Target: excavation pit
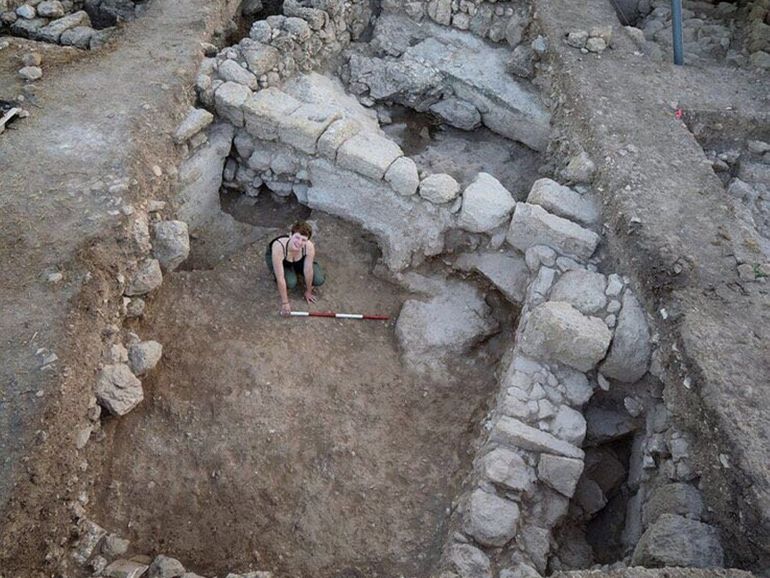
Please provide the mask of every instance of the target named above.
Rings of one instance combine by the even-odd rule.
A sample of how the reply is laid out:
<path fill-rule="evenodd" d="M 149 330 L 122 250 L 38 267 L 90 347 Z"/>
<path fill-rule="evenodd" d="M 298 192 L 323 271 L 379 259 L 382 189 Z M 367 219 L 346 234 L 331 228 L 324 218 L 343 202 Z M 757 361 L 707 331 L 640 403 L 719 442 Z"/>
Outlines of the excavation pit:
<path fill-rule="evenodd" d="M 106 423 L 109 459 L 95 503 L 95 520 L 130 539 L 137 552 L 170 552 L 189 568 L 206 575 L 269 568 L 281 576 L 426 576 L 439 555 L 445 535 L 445 521 L 471 457 L 470 446 L 495 385 L 491 362 L 476 354 L 453 363 L 450 381 L 438 382 L 407 372 L 401 363 L 391 323 L 279 318 L 277 293 L 263 261 L 267 236 L 210 270 L 182 271 L 170 275 L 152 305 L 153 314 L 135 330 L 164 344 L 164 360 L 145 381 L 145 402 L 129 415 Z M 320 290 L 318 308 L 397 315 L 405 294 L 398 288 L 370 275 L 377 249 L 356 227 L 316 213 L 318 257 L 330 279 Z M 302 310 L 301 293 L 291 293 L 292 307 Z"/>

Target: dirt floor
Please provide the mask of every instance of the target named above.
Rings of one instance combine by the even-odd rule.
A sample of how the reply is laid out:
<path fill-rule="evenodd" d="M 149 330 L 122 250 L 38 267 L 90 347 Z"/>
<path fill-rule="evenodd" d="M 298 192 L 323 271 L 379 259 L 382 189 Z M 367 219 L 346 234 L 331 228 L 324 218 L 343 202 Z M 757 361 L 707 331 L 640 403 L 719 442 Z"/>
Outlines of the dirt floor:
<path fill-rule="evenodd" d="M 175 555 L 189 568 L 206 575 L 251 569 L 273 569 L 277 576 L 425 576 L 440 551 L 445 531 L 443 524 L 469 461 L 470 446 L 495 387 L 494 360 L 475 355 L 457 361 L 452 382 L 436 383 L 404 371 L 390 323 L 314 319 L 279 318 L 277 292 L 265 266 L 263 241 L 208 270 L 180 271 L 169 276 L 149 308 L 148 323 L 135 328 L 142 339 L 156 339 L 164 345 L 164 359 L 144 383 L 146 399 L 135 412 L 106 424 L 108 461 L 96 505 L 95 519 L 106 527 L 130 538 L 136 551 Z M 382 313 L 396 317 L 405 296 L 398 288 L 370 275 L 378 249 L 357 228 L 315 213 L 319 259 L 329 275 L 314 309 Z M 291 295 L 293 309 L 306 310 L 299 288 Z M 270 211 L 271 201 L 259 201 L 258 206 Z"/>

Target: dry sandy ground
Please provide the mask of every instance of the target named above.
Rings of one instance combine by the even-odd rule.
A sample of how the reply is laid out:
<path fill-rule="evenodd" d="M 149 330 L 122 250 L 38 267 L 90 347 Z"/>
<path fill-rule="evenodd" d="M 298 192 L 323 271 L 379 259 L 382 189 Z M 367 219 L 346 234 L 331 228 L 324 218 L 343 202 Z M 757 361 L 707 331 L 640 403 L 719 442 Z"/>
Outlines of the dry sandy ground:
<path fill-rule="evenodd" d="M 149 321 L 136 329 L 143 339 L 156 339 L 164 345 L 164 359 L 144 383 L 146 399 L 133 413 L 107 424 L 107 462 L 95 518 L 105 526 L 131 538 L 137 551 L 175 555 L 189 568 L 206 575 L 253 568 L 275 570 L 278 576 L 425 576 L 439 552 L 445 531 L 443 524 L 469 461 L 470 446 L 494 388 L 493 361 L 482 353 L 457 361 L 452 382 L 438 383 L 406 372 L 401 364 L 392 328 L 404 296 L 398 288 L 370 275 L 377 248 L 354 228 L 330 217 L 318 216 L 317 247 L 329 277 L 317 309 L 390 314 L 390 323 L 279 318 L 277 293 L 263 261 L 264 243 L 258 243 L 209 270 L 180 271 L 169 276 L 149 309 Z M 305 309 L 299 288 L 291 297 L 294 309 Z"/>

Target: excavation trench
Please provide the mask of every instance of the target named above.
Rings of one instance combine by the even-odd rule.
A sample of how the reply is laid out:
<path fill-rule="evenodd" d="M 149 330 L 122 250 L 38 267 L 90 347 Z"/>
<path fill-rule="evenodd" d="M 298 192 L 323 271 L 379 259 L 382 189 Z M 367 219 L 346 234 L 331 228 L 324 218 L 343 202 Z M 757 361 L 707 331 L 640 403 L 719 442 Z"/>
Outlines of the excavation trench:
<path fill-rule="evenodd" d="M 279 575 L 350 576 L 425 576 L 438 557 L 444 537 L 446 515 L 470 461 L 470 448 L 494 386 L 494 361 L 481 350 L 452 364 L 450 379 L 441 382 L 409 373 L 401 363 L 391 323 L 360 323 L 329 320 L 286 320 L 277 316 L 277 294 L 264 262 L 264 248 L 271 233 L 207 269 L 180 271 L 168 276 L 145 321 L 131 328 L 141 335 L 164 343 L 164 361 L 144 384 L 146 401 L 135 412 L 106 424 L 111 456 L 103 477 L 111 481 L 99 491 L 97 520 L 131 540 L 137 551 L 171 553 L 197 572 L 211 575 L 239 569 L 272 569 Z M 270 201 L 266 193 L 250 208 L 241 206 L 235 214 L 263 225 L 279 225 L 270 214 L 288 219 L 308 215 L 316 226 L 320 259 L 330 280 L 320 291 L 320 309 L 378 312 L 397 317 L 406 292 L 370 274 L 378 253 L 376 245 L 356 227 L 329 216 Z M 192 244 L 207 241 L 205 229 Z M 300 309 L 298 295 L 292 296 L 294 307 Z"/>
<path fill-rule="evenodd" d="M 123 418 L 105 420 L 107 458 L 91 514 L 101 525 L 131 540 L 132 550 L 173 555 L 194 571 L 206 574 L 268 569 L 280 576 L 430 576 L 447 567 L 466 578 L 485 565 L 501 577 L 512 568 L 548 573 L 605 564 L 657 564 L 656 552 L 637 552 L 643 531 L 657 522 L 642 509 L 661 487 L 699 498 L 685 435 L 672 424 L 650 363 L 653 348 L 648 322 L 627 277 L 603 269 L 599 214 L 585 155 L 548 160 L 547 172 L 574 186 L 574 190 L 545 178 L 537 184 L 550 117 L 529 79 L 512 87 L 491 74 L 480 89 L 457 63 L 463 53 L 508 80 L 501 51 L 463 32 L 417 27 L 400 14 L 383 14 L 371 39 L 388 57 L 357 47 L 335 74 L 309 72 L 316 63 L 300 50 L 259 75 L 247 71 L 269 57 L 278 59 L 286 38 L 311 40 L 332 16 L 328 14 L 313 27 L 274 15 L 251 28 L 259 42 L 242 41 L 204 62 L 196 84 L 201 106 L 216 113 L 215 121 L 178 141 L 186 159 L 178 169 L 183 189 L 174 203 L 179 218 L 190 224 L 192 250 L 186 264 L 166 277 L 141 320 L 127 320 L 126 329 L 163 344 L 163 360 L 143 381 L 145 402 Z M 266 244 L 299 218 L 310 221 L 328 282 L 318 290 L 320 309 L 388 314 L 387 324 L 280 318 L 275 286 L 264 261 Z M 426 65 L 445 66 L 437 85 L 383 95 L 376 71 Z M 721 546 L 703 508 L 692 517 L 721 562 Z M 495 190 L 496 200 L 479 210 L 472 201 L 479 188 Z M 370 19 L 363 8 L 349 22 L 360 39 Z M 444 334 L 457 331 L 462 347 L 442 349 Z M 384 39 L 389 30 L 408 30 L 389 47 Z M 305 309 L 299 288 L 291 297 L 293 309 Z M 412 327 L 395 326 L 405 312 L 414 315 Z M 502 9 L 494 13 L 498 23 L 517 16 Z M 350 43 L 351 33 L 331 53 Z"/>

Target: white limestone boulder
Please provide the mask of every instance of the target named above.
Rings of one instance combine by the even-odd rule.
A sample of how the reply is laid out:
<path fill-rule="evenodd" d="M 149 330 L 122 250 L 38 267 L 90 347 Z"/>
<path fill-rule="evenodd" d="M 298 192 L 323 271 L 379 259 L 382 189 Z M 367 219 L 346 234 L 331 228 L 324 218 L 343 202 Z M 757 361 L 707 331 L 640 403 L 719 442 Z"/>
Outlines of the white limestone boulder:
<path fill-rule="evenodd" d="M 537 470 L 538 478 L 546 484 L 561 494 L 569 498 L 573 496 L 579 480 L 584 468 L 584 464 L 583 460 L 547 454 L 542 454 L 540 457 Z"/>
<path fill-rule="evenodd" d="M 488 173 L 480 172 L 463 193 L 462 205 L 458 221 L 460 227 L 471 232 L 482 233 L 490 231 L 505 223 L 516 205 L 514 198 L 511 194 L 498 180 Z"/>
<path fill-rule="evenodd" d="M 269 87 L 255 93 L 242 103 L 242 114 L 247 131 L 254 137 L 264 140 L 276 140 L 279 135 L 279 129 L 286 118 L 299 108 L 303 104 L 291 96 L 274 87 Z M 222 87 L 217 90 L 217 96 Z"/>
<path fill-rule="evenodd" d="M 203 130 L 213 122 L 214 116 L 208 111 L 204 109 L 193 108 L 178 127 L 175 132 L 173 137 L 176 144 L 182 144 Z"/>
<path fill-rule="evenodd" d="M 486 492 L 478 488 L 471 494 L 464 518 L 464 529 L 466 533 L 474 538 L 481 545 L 492 547 L 501 547 L 510 541 L 516 533 L 520 514 L 519 508 L 516 503 Z"/>
<path fill-rule="evenodd" d="M 430 175 L 421 181 L 419 187 L 419 195 L 432 203 L 441 204 L 447 203 L 453 200 L 458 196 L 460 189 L 459 185 L 455 179 L 447 174 L 440 173 Z"/>
<path fill-rule="evenodd" d="M 519 304 L 523 302 L 526 294 L 527 285 L 529 280 L 529 270 L 523 258 L 519 255 L 512 252 L 489 251 L 476 253 L 466 253 L 460 256 L 454 263 L 454 267 L 462 271 L 476 271 L 485 277 L 512 303 Z"/>
<path fill-rule="evenodd" d="M 372 179 L 379 180 L 383 178 L 386 172 L 397 158 L 403 156 L 403 152 L 397 144 L 386 137 L 378 134 L 360 132 L 343 143 L 337 151 L 337 164 L 341 167 L 355 172 Z"/>
<path fill-rule="evenodd" d="M 426 301 L 411 299 L 404 303 L 396 324 L 395 333 L 407 364 L 416 368 L 440 368 L 450 357 L 454 358 L 467 352 L 476 344 L 497 330 L 497 324 L 490 315 L 491 310 L 476 287 L 469 283 L 459 282 L 448 282 L 442 290 Z"/>
<path fill-rule="evenodd" d="M 510 244 L 523 252 L 535 245 L 545 245 L 564 255 L 572 255 L 581 260 L 588 260 L 594 252 L 600 240 L 597 234 L 571 221 L 552 214 L 539 206 L 526 203 L 517 203 L 506 238 Z"/>
<path fill-rule="evenodd" d="M 645 313 L 636 297 L 631 291 L 627 290 L 623 297 L 622 308 L 619 314 L 614 336 L 606 358 L 599 369 L 604 376 L 628 383 L 636 382 L 645 374 L 649 366 L 651 351 L 650 333 Z"/>
<path fill-rule="evenodd" d="M 416 193 L 420 181 L 416 164 L 410 157 L 400 157 L 394 161 L 385 174 L 384 179 L 390 184 L 394 191 L 403 196 L 410 196 Z"/>
<path fill-rule="evenodd" d="M 539 205 L 551 213 L 585 225 L 592 225 L 598 221 L 599 215 L 597 208 L 591 198 L 581 195 L 572 189 L 547 178 L 542 178 L 534 182 L 527 199 L 527 203 Z"/>
<path fill-rule="evenodd" d="M 586 317 L 568 303 L 550 301 L 537 306 L 529 315 L 520 338 L 521 351 L 537 359 L 557 361 L 580 371 L 589 371 L 605 357 L 612 335 L 603 320 L 595 317 Z"/>
<path fill-rule="evenodd" d="M 244 104 L 252 95 L 252 91 L 247 87 L 239 83 L 228 81 L 217 88 L 214 94 L 214 102 L 216 111 L 220 116 L 229 121 L 235 126 L 240 127 L 244 126 L 244 114 L 242 108 Z"/>
<path fill-rule="evenodd" d="M 515 418 L 505 416 L 498 419 L 490 433 L 490 441 L 511 448 L 520 448 L 525 450 L 549 453 L 582 460 L 585 453 L 579 448 L 548 433 L 532 427 Z"/>
<path fill-rule="evenodd" d="M 560 301 L 568 303 L 585 315 L 593 314 L 603 310 L 607 303 L 605 292 L 607 281 L 604 275 L 582 269 L 575 269 L 564 273 L 554 285 L 551 290 L 550 299 L 554 301 Z"/>
<path fill-rule="evenodd" d="M 226 82 L 234 82 L 242 85 L 253 91 L 258 90 L 259 86 L 257 77 L 251 72 L 235 61 L 228 59 L 223 62 L 218 66 L 217 71 L 220 78 Z"/>

